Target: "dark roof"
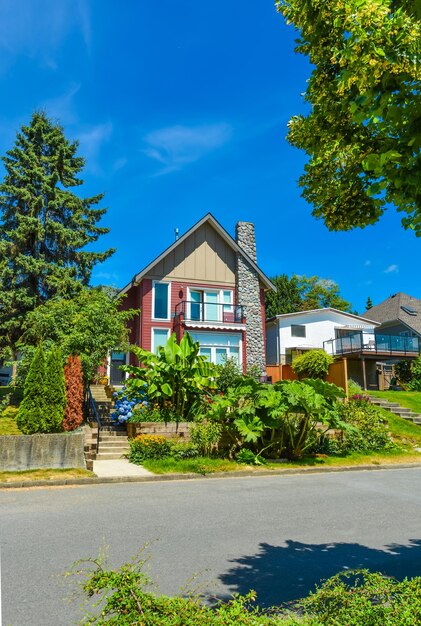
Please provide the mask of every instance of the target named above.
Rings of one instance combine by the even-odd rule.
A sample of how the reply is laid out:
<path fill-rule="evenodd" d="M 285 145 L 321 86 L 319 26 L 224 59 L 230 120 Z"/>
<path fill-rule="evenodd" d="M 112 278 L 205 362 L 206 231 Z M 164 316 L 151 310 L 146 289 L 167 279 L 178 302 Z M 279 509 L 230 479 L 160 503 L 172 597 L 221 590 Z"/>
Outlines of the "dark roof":
<path fill-rule="evenodd" d="M 366 311 L 362 316 L 363 317 L 383 323 L 395 321 L 399 321 L 406 325 L 417 333 L 421 335 L 421 300 L 400 292 L 398 292 L 382 302 Z"/>
<path fill-rule="evenodd" d="M 137 274 L 133 277 L 132 281 L 125 286 L 120 292 L 122 294 L 128 291 L 134 285 L 139 283 L 147 272 L 155 265 L 178 246 L 189 236 L 203 224 L 207 222 L 213 227 L 232 249 L 244 257 L 257 273 L 261 281 L 266 289 L 270 289 L 276 292 L 276 288 L 270 280 L 258 266 L 255 262 L 237 243 L 214 217 L 211 213 L 207 213 L 204 217 L 195 224 L 184 234 Z"/>

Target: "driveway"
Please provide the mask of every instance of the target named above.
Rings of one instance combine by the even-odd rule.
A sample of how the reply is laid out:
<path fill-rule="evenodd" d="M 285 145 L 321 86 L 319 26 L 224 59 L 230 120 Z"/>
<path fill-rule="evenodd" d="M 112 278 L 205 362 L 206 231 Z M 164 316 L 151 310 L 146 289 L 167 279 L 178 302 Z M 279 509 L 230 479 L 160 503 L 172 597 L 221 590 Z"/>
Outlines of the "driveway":
<path fill-rule="evenodd" d="M 132 483 L 62 488 L 6 490 L 0 492 L 0 524 L 2 559 L 3 623 L 8 626 L 67 626 L 80 620 L 79 600 L 65 600 L 72 590 L 62 575 L 75 560 L 96 555 L 107 546 L 111 564 L 116 565 L 130 559 L 142 546 L 149 542 L 150 573 L 164 593 L 175 594 L 188 584 L 204 593 L 225 597 L 235 592 L 257 591 L 259 604 L 268 605 L 297 598 L 305 594 L 319 581 L 345 568 L 366 567 L 400 577 L 421 573 L 421 469 L 362 472 L 164 482 L 160 483 Z"/>

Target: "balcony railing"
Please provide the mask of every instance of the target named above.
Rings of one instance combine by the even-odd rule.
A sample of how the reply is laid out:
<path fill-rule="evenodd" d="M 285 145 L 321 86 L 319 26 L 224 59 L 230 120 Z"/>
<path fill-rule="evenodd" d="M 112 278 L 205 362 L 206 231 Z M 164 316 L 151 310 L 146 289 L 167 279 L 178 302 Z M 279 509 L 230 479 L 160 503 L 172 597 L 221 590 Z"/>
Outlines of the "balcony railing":
<path fill-rule="evenodd" d="M 392 355 L 396 353 L 414 355 L 419 354 L 420 350 L 419 338 L 415 337 L 409 337 L 369 333 L 362 332 L 352 334 L 334 339 L 324 342 L 324 349 L 329 353 L 333 355 L 337 355 L 358 352 L 388 354 Z"/>
<path fill-rule="evenodd" d="M 175 315 L 182 317 L 185 321 L 192 322 L 204 322 L 223 323 L 227 324 L 234 323 L 245 323 L 244 312 L 244 307 L 240 305 L 200 302 L 186 300 L 177 304 L 175 308 Z"/>

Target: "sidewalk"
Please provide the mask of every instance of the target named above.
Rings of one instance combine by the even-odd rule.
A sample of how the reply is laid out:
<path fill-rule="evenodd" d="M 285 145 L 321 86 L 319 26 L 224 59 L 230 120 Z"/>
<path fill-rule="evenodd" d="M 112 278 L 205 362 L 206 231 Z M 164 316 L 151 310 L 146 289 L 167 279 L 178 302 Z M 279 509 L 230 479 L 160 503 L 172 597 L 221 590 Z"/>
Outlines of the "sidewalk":
<path fill-rule="evenodd" d="M 93 463 L 93 471 L 98 478 L 113 478 L 136 477 L 152 476 L 152 473 L 141 466 L 130 463 L 126 458 L 115 460 L 95 460 Z"/>

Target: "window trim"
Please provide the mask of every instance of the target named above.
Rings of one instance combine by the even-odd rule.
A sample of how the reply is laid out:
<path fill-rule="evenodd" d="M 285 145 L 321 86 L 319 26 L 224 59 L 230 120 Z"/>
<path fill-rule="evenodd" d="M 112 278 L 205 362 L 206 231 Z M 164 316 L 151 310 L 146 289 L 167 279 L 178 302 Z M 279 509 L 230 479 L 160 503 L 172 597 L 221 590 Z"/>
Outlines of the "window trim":
<path fill-rule="evenodd" d="M 154 349 L 154 332 L 155 330 L 166 331 L 167 335 L 167 340 L 168 340 L 170 336 L 171 330 L 170 328 L 153 326 L 151 329 L 151 350 L 150 350 L 153 354 L 157 354 L 157 353 Z"/>
<path fill-rule="evenodd" d="M 152 319 L 158 321 L 169 321 L 171 318 L 171 282 L 167 281 L 159 280 L 152 280 Z M 155 318 L 155 284 L 163 284 L 167 285 L 168 290 L 167 295 L 167 318 Z"/>

